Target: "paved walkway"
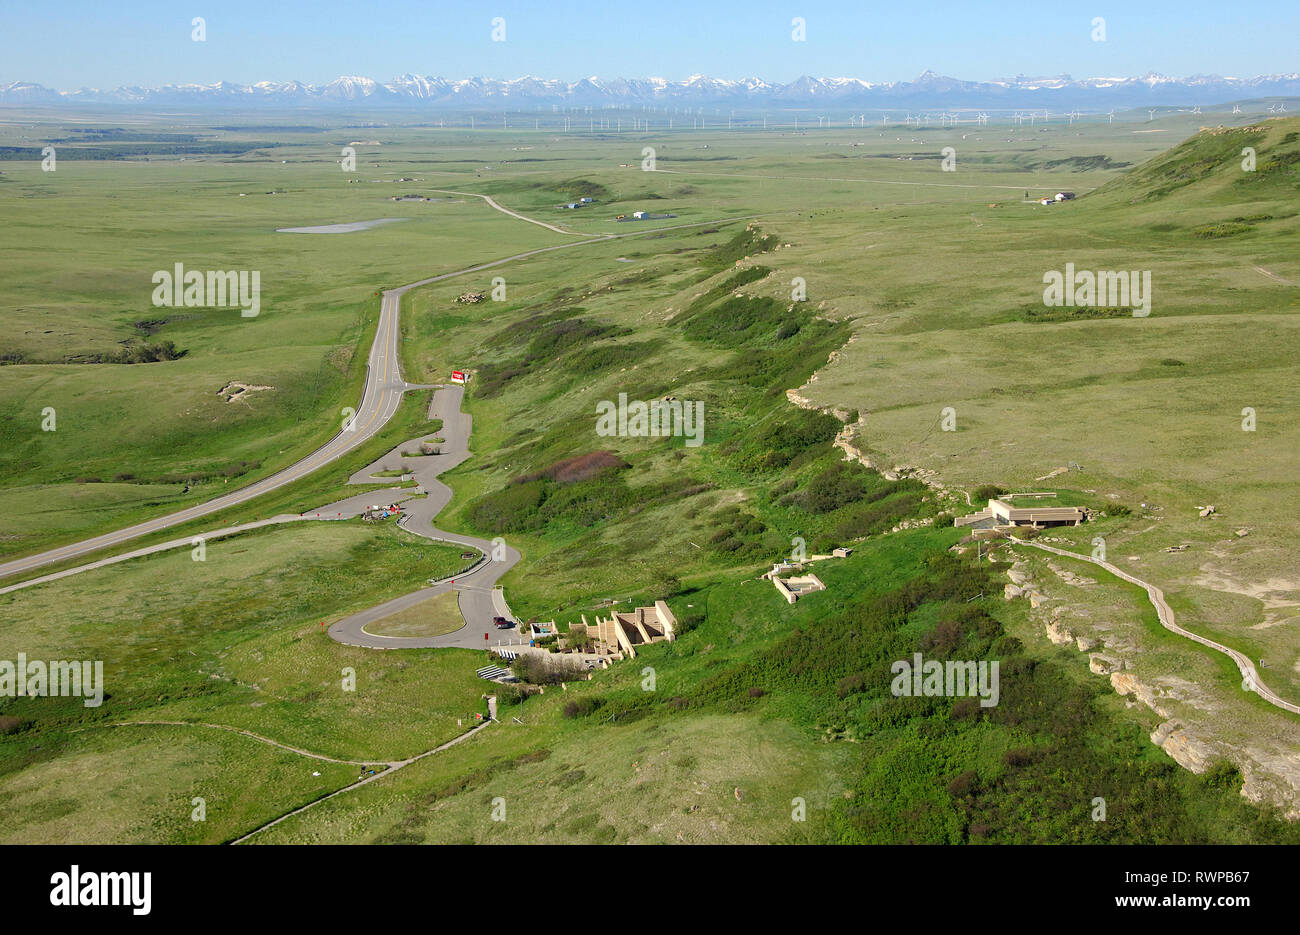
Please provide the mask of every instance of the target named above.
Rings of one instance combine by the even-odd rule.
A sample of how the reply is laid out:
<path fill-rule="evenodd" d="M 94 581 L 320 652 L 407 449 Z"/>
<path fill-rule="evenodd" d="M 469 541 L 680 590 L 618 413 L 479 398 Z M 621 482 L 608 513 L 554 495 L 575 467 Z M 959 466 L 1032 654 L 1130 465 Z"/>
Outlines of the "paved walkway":
<path fill-rule="evenodd" d="M 1243 678 L 1243 685 L 1252 686 L 1254 691 L 1271 704 L 1290 712 L 1300 714 L 1300 706 L 1282 698 L 1264 685 L 1257 672 L 1254 663 L 1242 653 L 1225 645 L 1185 629 L 1177 624 L 1174 614 L 1160 589 L 1154 585 L 1141 580 L 1108 562 L 1096 559 L 1090 556 L 1010 536 L 1012 542 L 1096 565 L 1124 580 L 1142 587 L 1147 593 L 1157 612 L 1161 624 L 1170 631 L 1227 655 L 1235 662 Z"/>

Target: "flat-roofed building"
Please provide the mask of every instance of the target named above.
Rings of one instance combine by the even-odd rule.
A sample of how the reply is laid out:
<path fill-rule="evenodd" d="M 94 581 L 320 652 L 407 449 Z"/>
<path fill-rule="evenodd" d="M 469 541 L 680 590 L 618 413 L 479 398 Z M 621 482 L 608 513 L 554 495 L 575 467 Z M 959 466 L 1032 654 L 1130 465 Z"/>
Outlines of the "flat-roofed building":
<path fill-rule="evenodd" d="M 1006 500 L 994 499 L 989 501 L 989 510 L 998 525 L 1015 526 L 1077 526 L 1084 522 L 1086 515 L 1083 509 L 1078 507 L 1017 506 Z"/>
<path fill-rule="evenodd" d="M 1057 526 L 1077 526 L 1086 521 L 1087 515 L 1084 509 L 1074 506 L 1020 505 L 1018 499 L 1055 498 L 1054 493 L 1037 493 L 1033 494 L 1006 495 L 1002 498 L 989 500 L 988 508 L 954 519 L 954 526 L 981 529 L 1022 526 L 1050 527 Z"/>

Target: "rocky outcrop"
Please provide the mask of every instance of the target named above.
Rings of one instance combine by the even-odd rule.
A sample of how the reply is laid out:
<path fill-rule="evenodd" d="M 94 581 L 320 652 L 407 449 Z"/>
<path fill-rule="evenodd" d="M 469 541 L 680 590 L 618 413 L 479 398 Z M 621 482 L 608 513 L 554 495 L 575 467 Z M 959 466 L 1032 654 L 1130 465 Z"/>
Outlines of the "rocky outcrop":
<path fill-rule="evenodd" d="M 1080 576 L 1049 561 L 1045 563 L 1052 572 L 1065 583 L 1077 587 L 1088 587 L 1097 584 L 1096 579 Z"/>
<path fill-rule="evenodd" d="M 802 409 L 811 410 L 820 410 L 821 407 L 806 397 L 802 395 L 795 389 L 787 389 L 786 394 L 788 401 Z"/>
<path fill-rule="evenodd" d="M 1054 644 L 1060 646 L 1068 645 L 1074 642 L 1074 636 L 1059 620 L 1054 618 L 1047 623 L 1046 628 L 1046 634 L 1049 640 Z"/>
<path fill-rule="evenodd" d="M 231 381 L 216 394 L 225 398 L 227 403 L 233 402 L 237 399 L 246 400 L 248 395 L 254 392 L 273 390 L 274 386 L 242 383 L 237 381 Z"/>
<path fill-rule="evenodd" d="M 1094 652 L 1089 654 L 1089 669 L 1095 674 L 1106 676 L 1111 675 L 1122 670 L 1124 666 L 1123 660 L 1103 653 Z"/>
<path fill-rule="evenodd" d="M 1158 726 L 1150 736 L 1152 740 L 1182 766 L 1195 773 L 1204 773 L 1216 757 L 1216 751 L 1212 746 L 1193 734 L 1184 726 L 1176 720 L 1167 720 Z"/>

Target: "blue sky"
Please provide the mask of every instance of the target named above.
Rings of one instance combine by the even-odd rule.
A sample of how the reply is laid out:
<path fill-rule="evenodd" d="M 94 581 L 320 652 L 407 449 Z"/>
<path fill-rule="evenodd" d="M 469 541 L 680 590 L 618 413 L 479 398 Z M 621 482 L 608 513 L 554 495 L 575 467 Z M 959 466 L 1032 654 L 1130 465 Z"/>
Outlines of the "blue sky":
<path fill-rule="evenodd" d="M 342 74 L 366 75 L 383 81 L 405 72 L 446 76 L 581 78 L 588 75 L 681 79 L 697 72 L 724 78 L 754 76 L 785 82 L 801 75 L 861 77 L 873 81 L 909 80 L 927 68 L 956 77 L 981 80 L 1017 75 L 1130 76 L 1152 71 L 1178 76 L 1200 73 L 1245 76 L 1300 70 L 1300 3 L 1243 0 L 1123 2 L 912 2 L 768 0 L 636 0 L 449 3 L 400 0 L 321 0 L 305 4 L 289 0 L 190 0 L 183 4 L 153 0 L 62 0 L 56 3 L 0 0 L 0 82 L 27 80 L 62 89 L 190 82 L 288 80 L 322 83 Z M 506 42 L 491 42 L 491 20 L 498 15 L 506 20 Z M 206 19 L 207 41 L 191 42 L 191 18 Z M 806 42 L 791 41 L 791 20 L 798 15 L 806 21 Z M 1106 18 L 1106 42 L 1091 41 L 1093 17 Z"/>

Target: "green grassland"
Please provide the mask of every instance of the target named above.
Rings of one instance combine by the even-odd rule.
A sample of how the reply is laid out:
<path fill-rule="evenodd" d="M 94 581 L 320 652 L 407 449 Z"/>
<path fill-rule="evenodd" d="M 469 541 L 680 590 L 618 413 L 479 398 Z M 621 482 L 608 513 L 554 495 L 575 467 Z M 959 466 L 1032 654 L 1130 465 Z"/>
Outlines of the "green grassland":
<path fill-rule="evenodd" d="M 7 649 L 35 659 L 102 659 L 106 698 L 98 708 L 85 708 L 80 698 L 6 698 L 2 711 L 12 736 L 5 737 L 0 797 L 17 809 L 40 784 L 31 777 L 66 768 L 70 785 L 89 762 L 116 764 L 157 797 L 148 808 L 158 810 L 194 785 L 212 784 L 213 794 L 263 782 L 284 786 L 282 804 L 313 799 L 320 791 L 309 771 L 285 770 L 296 759 L 342 786 L 337 766 L 202 727 L 108 727 L 126 721 L 171 721 L 234 727 L 330 758 L 386 761 L 412 755 L 459 735 L 459 722 L 486 709 L 465 651 L 379 653 L 339 645 L 324 632 L 335 619 L 464 567 L 458 548 L 427 543 L 391 527 L 370 527 L 357 522 L 328 522 L 267 529 L 208 543 L 205 560 L 197 563 L 184 548 L 0 596 Z M 222 840 L 245 828 L 252 815 L 275 815 L 244 809 L 210 814 L 204 834 Z M 94 796 L 118 797 L 121 793 L 92 784 L 74 812 L 101 808 Z M 167 839 L 189 840 L 188 824 L 166 820 Z M 171 757 L 169 768 L 131 770 L 130 762 Z M 162 811 L 151 811 L 130 834 L 147 838 L 151 820 L 164 821 Z M 207 758 L 192 751 L 205 744 L 229 754 Z M 91 829 L 113 839 L 121 829 Z M 5 824 L 15 835 L 26 834 L 21 825 Z M 343 686 L 351 672 L 356 690 Z"/>
<path fill-rule="evenodd" d="M 830 442 L 845 427 L 878 464 L 923 467 L 950 485 L 1062 490 L 1062 502 L 1132 511 L 1057 534 L 1086 554 L 1094 534 L 1168 592 L 1182 623 L 1280 663 L 1265 671 L 1274 690 L 1300 698 L 1291 628 L 1257 628 L 1264 603 L 1294 591 L 1281 556 L 1293 523 L 1271 507 L 1293 493 L 1289 481 L 1293 289 L 1253 268 L 1296 283 L 1292 120 L 1163 153 L 1197 126 L 1174 118 L 1150 124 L 1012 129 L 560 135 L 387 126 L 359 156 L 355 183 L 335 163 L 351 131 L 279 133 L 280 148 L 120 162 L 61 160 L 56 174 L 8 161 L 0 185 L 14 215 L 1 264 L 19 327 L 4 350 L 29 362 L 0 367 L 4 452 L 0 554 L 29 552 L 206 498 L 296 460 L 329 435 L 358 393 L 381 288 L 578 238 L 531 225 L 444 190 L 488 194 L 508 208 L 582 234 L 637 234 L 556 251 L 411 291 L 402 307 L 404 376 L 425 383 L 471 367 L 472 458 L 446 477 L 456 494 L 438 524 L 511 542 L 525 559 L 503 582 L 520 617 L 571 621 L 606 604 L 667 598 L 682 622 L 683 638 L 561 692 L 550 688 L 472 739 L 276 826 L 257 841 L 1274 841 L 1293 831 L 1237 795 L 1241 776 L 1225 761 L 1198 778 L 1148 741 L 1154 715 L 1125 705 L 1074 651 L 1050 646 L 1023 602 L 1002 603 L 1000 582 L 945 552 L 960 536 L 942 520 L 966 505 L 906 476 L 897 482 L 842 460 Z M 329 523 L 213 542 L 203 567 L 183 552 L 124 564 L 0 598 L 6 646 L 119 662 L 113 718 L 221 723 L 339 759 L 394 759 L 437 746 L 482 707 L 477 652 L 371 652 L 332 644 L 321 625 L 434 577 L 440 549 L 386 531 Z M 355 777 L 236 734 L 203 735 L 230 755 L 257 744 L 234 778 L 307 766 L 268 807 L 232 806 L 198 832 L 172 815 L 218 768 L 150 771 L 148 825 L 90 796 L 37 792 L 41 772 L 73 777 L 92 757 L 173 759 L 176 726 L 78 730 L 104 715 L 0 702 L 22 724 L 0 741 L 0 807 L 29 802 L 52 817 L 111 812 L 87 834 L 99 840 L 228 840 Z M 1205 688 L 1230 749 L 1261 736 L 1289 736 L 1285 715 L 1239 696 L 1231 665 L 1159 629 L 1148 606 L 1114 582 L 1068 599 L 1092 613 L 1124 617 L 1146 673 L 1174 673 Z M 146 337 L 151 271 L 176 263 L 263 271 L 263 314 L 250 321 L 227 309 L 167 322 Z M 1042 274 L 1069 261 L 1082 269 L 1153 269 L 1152 317 L 1041 316 Z M 887 663 L 918 651 L 1003 661 L 1004 703 L 986 713 L 959 699 L 891 699 Z M 380 440 L 294 487 L 166 536 L 337 500 L 347 475 L 400 441 L 437 430 L 422 419 L 427 394 L 414 392 Z M 596 435 L 595 405 L 619 396 L 703 401 L 705 443 Z M 815 566 L 830 588 L 789 606 L 757 574 L 799 537 L 812 552 L 855 541 L 855 555 Z M 54 363 L 142 340 L 171 340 L 184 357 L 143 365 Z M 277 235 L 274 228 L 383 217 L 412 219 L 352 235 Z M 51 248 L 87 207 L 104 229 L 80 235 L 81 267 Z M 618 463 L 575 480 L 546 472 L 592 451 L 611 451 Z M 276 387 L 230 404 L 215 395 L 230 379 Z M 1246 181 L 1230 152 L 1255 144 L 1262 172 Z M 506 300 L 457 303 L 463 291 L 491 292 L 494 275 L 506 279 Z M 1029 201 L 1064 188 L 1084 197 L 1046 209 Z M 793 388 L 838 416 L 798 410 L 785 397 Z M 634 209 L 677 215 L 669 221 L 614 223 Z M 159 478 L 205 473 L 187 495 Z M 1259 431 L 1240 434 L 1241 407 L 1259 409 Z M 937 151 L 955 145 L 959 171 L 941 172 Z M 57 433 L 38 432 L 44 405 L 60 413 Z M 942 407 L 956 408 L 958 432 L 937 429 Z M 358 693 L 339 690 L 342 667 L 357 669 Z M 1092 797 L 1108 799 L 1108 822 L 1089 819 Z M 655 146 L 658 172 L 639 171 L 645 145 Z M 556 206 L 584 194 L 598 203 L 572 212 Z M 1218 503 L 1220 520 L 1195 520 L 1201 503 Z M 1034 479 L 1072 461 L 1080 467 L 1043 483 Z M 806 280 L 808 302 L 790 301 L 795 278 Z M 795 797 L 807 802 L 807 822 L 790 820 Z M 389 202 L 405 192 L 447 200 Z M 510 817 L 491 821 L 498 795 Z"/>
<path fill-rule="evenodd" d="M 422 637 L 437 636 L 452 632 L 464 626 L 465 622 L 458 608 L 458 594 L 454 591 L 447 591 L 404 610 L 367 625 L 366 632 L 382 636 L 417 636 Z"/>

